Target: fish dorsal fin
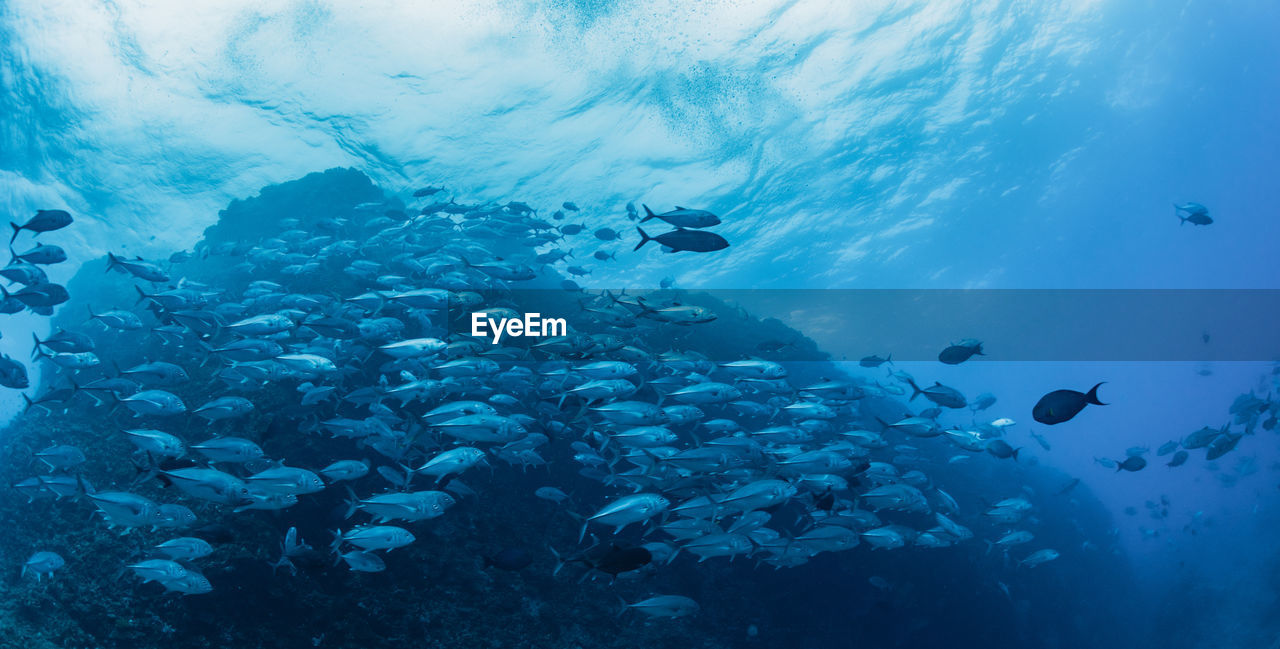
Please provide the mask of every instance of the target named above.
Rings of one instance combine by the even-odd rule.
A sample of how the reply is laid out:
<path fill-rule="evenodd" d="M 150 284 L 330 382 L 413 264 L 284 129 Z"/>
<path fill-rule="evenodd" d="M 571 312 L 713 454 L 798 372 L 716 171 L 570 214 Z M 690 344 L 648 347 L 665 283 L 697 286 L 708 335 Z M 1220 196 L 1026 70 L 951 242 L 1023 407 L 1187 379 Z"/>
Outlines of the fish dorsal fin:
<path fill-rule="evenodd" d="M 688 208 L 686 208 L 682 206 L 677 205 L 676 208 L 678 210 L 684 210 Z"/>

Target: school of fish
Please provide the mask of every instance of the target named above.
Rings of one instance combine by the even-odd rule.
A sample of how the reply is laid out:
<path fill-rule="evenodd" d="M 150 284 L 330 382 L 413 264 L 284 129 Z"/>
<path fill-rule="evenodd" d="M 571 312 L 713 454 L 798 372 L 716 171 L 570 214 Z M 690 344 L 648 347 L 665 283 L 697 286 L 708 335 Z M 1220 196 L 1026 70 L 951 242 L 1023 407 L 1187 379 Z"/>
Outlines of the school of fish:
<path fill-rule="evenodd" d="M 56 444 L 35 453 L 34 476 L 13 486 L 32 499 L 51 498 L 93 510 L 106 528 L 147 536 L 151 549 L 124 567 L 144 583 L 187 596 L 213 590 L 199 563 L 216 549 L 197 532 L 208 520 L 288 509 L 320 492 L 341 492 L 347 524 L 319 545 L 354 572 L 386 571 L 386 554 L 419 540 L 415 532 L 475 493 L 464 481 L 481 467 L 531 470 L 551 462 L 572 462 L 609 497 L 579 503 L 560 485 L 547 485 L 528 496 L 558 504 L 578 520 L 581 549 L 552 548 L 558 566 L 612 579 L 639 570 L 661 569 L 684 555 L 701 561 L 742 559 L 777 568 L 800 566 L 822 552 L 907 552 L 982 541 L 1022 570 L 1060 559 L 1059 549 L 1036 547 L 1033 495 L 1019 491 L 992 495 L 985 509 L 965 512 L 913 453 L 918 445 L 945 445 L 955 464 L 983 454 L 1016 462 L 1019 450 L 1007 441 L 1011 418 L 962 426 L 939 423 L 943 411 L 981 413 L 997 402 L 989 393 L 970 399 L 954 388 L 890 370 L 884 382 L 853 377 L 794 382 L 786 364 L 754 356 L 716 363 L 700 352 L 644 345 L 645 333 L 673 340 L 682 329 L 717 326 L 715 311 L 688 303 L 679 291 L 586 291 L 568 278 L 551 285 L 575 306 L 566 335 L 496 342 L 471 336 L 466 326 L 474 312 L 492 319 L 521 317 L 519 287 L 589 270 L 569 264 L 573 241 L 618 241 L 618 232 L 565 221 L 580 208 L 566 201 L 548 222 L 524 202 L 469 205 L 434 200 L 444 189 L 430 186 L 412 193 L 427 204 L 406 212 L 397 202 L 360 204 L 339 217 L 289 216 L 263 236 L 176 254 L 164 263 L 110 253 L 106 270 L 121 282 L 132 282 L 138 302 L 93 310 L 82 330 L 60 330 L 35 342 L 33 355 L 46 365 L 44 393 L 26 403 L 53 416 L 74 406 L 102 412 L 103 434 L 125 441 L 138 477 L 130 483 L 95 487 L 78 471 L 87 455 L 74 444 Z M 44 243 L 14 257 L 0 274 L 24 288 L 3 293 L 3 313 L 28 310 L 45 316 L 70 297 L 64 287 L 49 283 L 40 267 L 67 259 L 60 248 Z M 653 239 L 670 252 L 716 252 L 729 244 L 703 228 L 721 223 L 710 211 L 682 208 L 659 214 L 644 205 L 645 221 L 659 218 L 677 229 L 653 238 L 640 229 L 637 250 Z M 1255 423 L 1274 428 L 1272 402 L 1256 397 L 1232 409 L 1244 432 L 1207 428 L 1160 449 L 1178 467 L 1191 449 L 1206 448 L 1210 460 L 1230 452 Z M 263 452 L 264 432 L 240 423 L 266 403 L 292 416 L 326 461 L 301 464 Z M 1046 425 L 1062 424 L 1099 400 L 1096 386 L 1086 392 L 1057 389 L 1036 405 L 1032 418 Z M 96 339 L 127 332 L 152 336 L 166 355 L 134 362 L 106 356 Z M 697 613 L 698 603 L 679 594 L 657 594 L 622 609 L 662 619 Z M 862 399 L 898 396 L 927 406 L 889 421 L 862 411 Z M 180 270 L 193 259 L 225 263 L 228 281 L 214 286 L 183 279 Z M 297 570 L 292 559 L 315 550 L 292 526 L 282 535 L 276 569 Z M 47 209 L 13 231 L 43 234 L 72 224 L 68 212 Z M 39 549 L 21 569 L 41 581 L 65 567 L 64 557 Z M 984 354 L 982 341 L 964 340 L 942 349 L 938 361 L 952 366 Z M 24 364 L 2 357 L 0 384 L 19 391 L 31 387 Z M 486 558 L 486 565 L 522 570 L 531 560 L 522 550 Z M 1139 452 L 1111 464 L 1118 472 L 1146 467 Z M 863 369 L 892 365 L 891 357 L 866 356 Z M 615 253 L 601 248 L 592 257 L 615 262 Z"/>

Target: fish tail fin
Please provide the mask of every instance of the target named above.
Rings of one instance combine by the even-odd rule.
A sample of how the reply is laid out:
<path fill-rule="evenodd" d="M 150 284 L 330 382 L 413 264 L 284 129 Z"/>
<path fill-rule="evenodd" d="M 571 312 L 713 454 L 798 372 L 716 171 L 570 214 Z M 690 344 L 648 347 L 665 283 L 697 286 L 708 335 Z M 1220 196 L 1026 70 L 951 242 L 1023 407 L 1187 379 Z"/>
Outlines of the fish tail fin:
<path fill-rule="evenodd" d="M 139 287 L 135 283 L 134 287 L 139 296 L 139 298 L 135 301 L 135 305 L 139 304 L 145 300 L 151 297 L 147 294 Z"/>
<path fill-rule="evenodd" d="M 913 393 L 908 402 L 914 401 L 914 399 L 924 392 L 922 389 L 920 389 L 913 379 L 908 379 L 908 383 L 913 390 Z"/>
<path fill-rule="evenodd" d="M 683 549 L 683 546 L 677 546 L 668 559 L 664 565 L 670 565 L 680 553 Z"/>
<path fill-rule="evenodd" d="M 643 209 L 645 210 L 646 216 L 640 220 L 640 224 L 641 223 L 645 222 L 658 217 L 646 204 L 642 204 Z"/>
<path fill-rule="evenodd" d="M 204 340 L 197 340 L 196 343 L 206 352 L 197 367 L 204 368 L 214 357 L 214 347 Z"/>
<path fill-rule="evenodd" d="M 1016 461 L 1014 462 L 1018 461 L 1018 455 L 1021 450 L 1022 450 L 1022 446 L 1018 448 L 1014 449 L 1011 456 Z"/>
<path fill-rule="evenodd" d="M 344 514 L 344 519 L 350 519 L 358 509 L 358 499 L 350 486 L 346 486 L 345 485 L 348 497 L 344 502 L 347 508 Z"/>
<path fill-rule="evenodd" d="M 25 415 L 35 404 L 32 400 L 28 395 L 24 393 L 19 393 L 24 402 L 23 414 Z"/>
<path fill-rule="evenodd" d="M 652 464 L 644 467 L 642 471 L 642 475 L 649 475 L 651 470 L 658 467 L 662 459 L 662 458 L 649 450 L 641 447 L 640 452 L 652 459 Z"/>
<path fill-rule="evenodd" d="M 1091 404 L 1103 406 L 1108 404 L 1102 402 L 1098 399 L 1097 392 L 1098 388 L 1106 382 L 1100 382 L 1092 387 L 1085 396 L 1086 402 Z"/>
<path fill-rule="evenodd" d="M 13 235 L 12 233 L 10 244 L 17 240 L 16 238 L 23 228 L 16 223 L 10 222 L 10 225 L 13 230 Z"/>
<path fill-rule="evenodd" d="M 626 613 L 629 607 L 626 601 L 620 596 L 616 596 L 621 606 L 619 611 L 615 617 L 620 617 Z"/>
<path fill-rule="evenodd" d="M 1184 217 L 1180 214 L 1177 215 L 1180 220 L 1180 226 L 1185 224 L 1188 220 L 1188 217 Z"/>
<path fill-rule="evenodd" d="M 282 554 L 281 558 L 276 561 L 269 564 L 271 566 L 273 575 L 274 575 L 280 567 L 288 567 L 291 573 L 296 573 L 296 569 L 294 565 L 288 557 Z"/>
<path fill-rule="evenodd" d="M 109 272 L 118 266 L 120 262 L 118 258 L 112 253 L 108 251 L 107 256 L 107 266 L 105 272 Z"/>
<path fill-rule="evenodd" d="M 35 332 L 32 332 L 32 336 L 34 343 L 32 354 L 32 356 L 34 359 L 39 352 L 40 348 L 43 343 Z"/>
<path fill-rule="evenodd" d="M 76 476 L 76 483 L 75 498 L 78 500 L 82 500 L 89 495 L 91 491 L 90 488 L 84 480 L 82 475 L 78 474 Z"/>
<path fill-rule="evenodd" d="M 646 243 L 653 238 L 649 236 L 643 231 L 643 229 L 637 226 L 637 231 L 641 237 L 641 241 L 633 249 L 633 251 L 637 251 Z"/>
<path fill-rule="evenodd" d="M 577 513 L 571 510 L 567 509 L 565 511 L 573 518 L 582 521 L 582 526 L 578 541 L 580 545 L 584 538 L 590 521 L 588 517 Z"/>
<path fill-rule="evenodd" d="M 554 578 L 564 566 L 566 562 L 562 559 L 561 555 L 557 552 L 553 546 L 548 545 L 548 548 L 553 555 L 555 559 L 556 564 L 552 574 Z"/>
<path fill-rule="evenodd" d="M 150 452 L 146 452 L 143 459 L 133 461 L 135 472 L 135 476 L 131 483 L 131 487 L 135 487 L 144 484 L 152 479 L 159 477 L 159 468 L 158 464 L 153 456 Z"/>
<path fill-rule="evenodd" d="M 111 390 L 107 390 L 106 393 L 112 403 L 111 407 L 108 411 L 108 416 L 113 415 L 122 404 L 123 402 L 117 393 Z"/>

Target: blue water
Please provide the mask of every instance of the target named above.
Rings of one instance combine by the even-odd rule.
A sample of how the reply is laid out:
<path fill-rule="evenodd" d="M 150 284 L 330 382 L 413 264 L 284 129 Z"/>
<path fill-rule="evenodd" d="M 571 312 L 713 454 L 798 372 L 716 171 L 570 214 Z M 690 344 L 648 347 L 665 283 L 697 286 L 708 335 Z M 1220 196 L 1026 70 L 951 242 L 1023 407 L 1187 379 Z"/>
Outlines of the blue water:
<path fill-rule="evenodd" d="M 1280 5 L 1266 2 L 665 2 L 449 3 L 229 2 L 190 7 L 11 0 L 0 9 L 0 208 L 15 221 L 52 206 L 74 212 L 77 224 L 55 236 L 71 259 L 48 270 L 61 283 L 109 251 L 158 259 L 192 248 L 230 202 L 315 171 L 351 167 L 403 201 L 415 187 L 444 184 L 459 203 L 520 200 L 547 211 L 574 200 L 592 227 L 613 227 L 624 239 L 582 246 L 617 252 L 617 264 L 586 259 L 590 286 L 646 288 L 670 277 L 685 289 L 1189 289 L 1278 289 L 1280 129 L 1273 114 L 1280 97 Z M 1280 641 L 1276 434 L 1260 430 L 1212 467 L 1199 455 L 1174 471 L 1154 449 L 1204 426 L 1222 426 L 1238 394 L 1273 395 L 1272 357 L 1249 361 L 1077 362 L 1066 352 L 1058 363 L 1004 358 L 952 367 L 910 358 L 896 369 L 1000 400 L 987 414 L 1017 419 L 1009 440 L 1034 459 L 1018 477 L 1044 498 L 1069 478 L 1080 478 L 1080 510 L 1045 505 L 1038 518 L 1085 534 L 1119 569 L 1083 577 L 1082 552 L 1067 552 L 1029 577 L 995 561 L 860 557 L 771 574 L 773 570 L 672 564 L 687 590 L 702 579 L 732 593 L 718 605 L 774 607 L 728 631 L 705 595 L 703 620 L 651 632 L 715 646 L 851 646 L 840 620 L 803 612 L 861 610 L 860 628 L 881 621 L 886 631 L 858 636 L 866 646 L 934 646 L 967 619 L 956 646 L 1074 646 L 1108 636 L 1135 646 L 1266 647 Z M 638 238 L 623 206 L 632 201 L 662 210 L 685 204 L 719 214 L 729 250 L 705 255 L 631 251 Z M 1078 421 L 1052 429 L 1047 452 L 1030 438 L 1032 404 L 1052 388 L 1084 389 L 1102 379 L 1106 408 L 1086 409 Z M 34 547 L 3 547 L 0 589 L 34 607 L 22 624 L 38 626 L 42 616 L 74 617 L 75 604 L 44 605 L 17 572 Z M 1103 592 L 1133 606 L 1108 620 L 1121 628 L 1037 634 L 1050 620 L 1102 620 L 1083 613 Z M 0 352 L 26 360 L 31 333 L 46 336 L 50 319 L 28 313 L 4 316 Z M 922 604 L 934 592 L 984 588 L 1003 608 L 946 613 Z M 845 341 L 817 304 L 809 312 L 769 313 L 828 347 Z M 1122 457 L 1129 446 L 1151 446 L 1145 471 L 1116 474 L 1093 459 Z M 1170 204 L 1187 201 L 1208 205 L 1216 222 L 1208 226 L 1179 225 Z M 149 646 L 169 635 L 146 634 L 95 639 L 104 646 Z M 568 621 L 574 592 L 561 585 L 544 605 Z M 901 586 L 879 600 L 867 594 L 867 578 L 882 573 Z M 814 600 L 793 610 L 767 593 L 802 592 Z M 0 412 L 15 417 L 23 403 L 15 390 L 2 391 Z M 1165 519 L 1150 520 L 1144 501 L 1170 501 Z M 537 581 L 519 591 L 529 607 L 548 586 Z M 238 610 L 225 602 L 206 614 L 230 621 Z M 851 375 L 883 380 L 884 371 L 844 367 Z M 825 569 L 848 583 L 823 592 Z M 156 604 L 148 614 L 163 622 L 174 605 Z M 396 584 L 376 581 L 358 587 L 385 594 Z M 593 617 L 573 624 L 599 628 L 614 622 Z"/>

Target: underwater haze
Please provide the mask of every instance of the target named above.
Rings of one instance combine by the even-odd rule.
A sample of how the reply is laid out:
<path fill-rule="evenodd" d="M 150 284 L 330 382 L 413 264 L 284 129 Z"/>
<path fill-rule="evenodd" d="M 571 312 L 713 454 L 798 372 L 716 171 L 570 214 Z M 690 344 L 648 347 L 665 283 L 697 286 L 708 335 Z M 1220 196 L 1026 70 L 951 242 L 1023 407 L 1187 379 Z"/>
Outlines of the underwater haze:
<path fill-rule="evenodd" d="M 0 2 L 0 206 L 12 237 L 0 287 L 0 648 L 404 647 L 1018 647 L 1280 647 L 1280 363 L 1279 182 L 1279 4 L 1247 1 L 875 2 L 109 2 Z"/>

